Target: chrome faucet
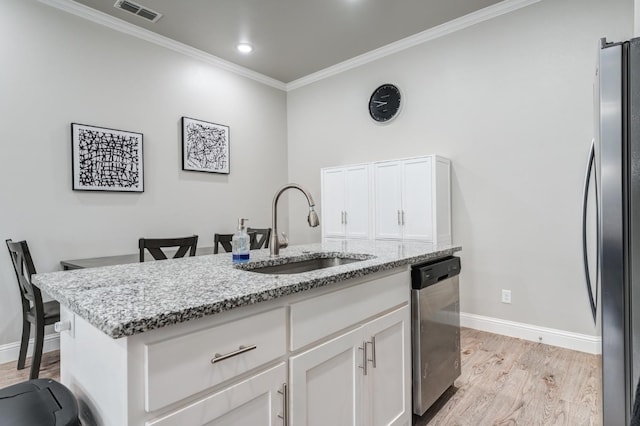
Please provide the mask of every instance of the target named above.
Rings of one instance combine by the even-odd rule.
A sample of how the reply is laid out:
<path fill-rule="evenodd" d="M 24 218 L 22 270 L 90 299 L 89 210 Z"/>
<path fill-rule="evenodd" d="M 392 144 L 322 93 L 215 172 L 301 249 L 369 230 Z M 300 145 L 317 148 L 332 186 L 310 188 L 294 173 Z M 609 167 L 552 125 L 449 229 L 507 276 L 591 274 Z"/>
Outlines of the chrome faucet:
<path fill-rule="evenodd" d="M 279 197 L 287 190 L 293 188 L 300 190 L 306 196 L 309 206 L 309 212 L 307 220 L 310 227 L 317 227 L 319 224 L 319 220 L 317 214 L 314 209 L 315 204 L 311 195 L 308 191 L 299 185 L 291 183 L 284 186 L 277 191 L 274 197 L 272 205 L 272 231 L 269 243 L 270 249 L 270 255 L 274 257 L 279 255 L 279 249 L 288 247 L 288 239 L 284 231 L 282 239 L 278 236 L 277 223 L 277 205 Z"/>

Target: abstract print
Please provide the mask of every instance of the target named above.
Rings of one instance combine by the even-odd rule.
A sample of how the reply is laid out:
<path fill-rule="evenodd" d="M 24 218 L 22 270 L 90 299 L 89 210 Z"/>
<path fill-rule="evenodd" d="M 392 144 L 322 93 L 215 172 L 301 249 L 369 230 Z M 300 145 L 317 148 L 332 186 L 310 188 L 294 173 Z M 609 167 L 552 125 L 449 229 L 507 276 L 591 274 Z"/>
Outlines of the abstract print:
<path fill-rule="evenodd" d="M 184 117 L 182 118 L 183 128 L 183 169 L 188 170 L 201 171 L 217 173 L 229 173 L 229 128 L 230 127 Z"/>
<path fill-rule="evenodd" d="M 90 126 L 80 125 L 73 122 L 72 127 L 74 174 L 74 189 L 83 190 L 129 191 L 141 192 L 143 188 L 142 134 Z"/>

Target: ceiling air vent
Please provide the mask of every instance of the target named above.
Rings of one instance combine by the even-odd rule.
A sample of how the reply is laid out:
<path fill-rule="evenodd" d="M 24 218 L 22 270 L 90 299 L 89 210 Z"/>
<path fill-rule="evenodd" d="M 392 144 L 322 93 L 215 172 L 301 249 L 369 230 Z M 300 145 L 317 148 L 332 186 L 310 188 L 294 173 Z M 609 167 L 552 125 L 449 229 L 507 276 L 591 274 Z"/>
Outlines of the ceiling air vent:
<path fill-rule="evenodd" d="M 114 7 L 136 15 L 147 20 L 156 23 L 163 15 L 159 13 L 146 8 L 132 1 L 128 0 L 118 0 L 114 5 Z"/>

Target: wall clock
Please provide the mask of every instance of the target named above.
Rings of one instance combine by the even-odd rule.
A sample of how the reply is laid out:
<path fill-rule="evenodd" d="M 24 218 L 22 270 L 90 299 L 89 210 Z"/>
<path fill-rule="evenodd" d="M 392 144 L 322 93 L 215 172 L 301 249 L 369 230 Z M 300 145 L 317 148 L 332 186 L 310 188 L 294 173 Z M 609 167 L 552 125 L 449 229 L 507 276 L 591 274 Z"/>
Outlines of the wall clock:
<path fill-rule="evenodd" d="M 383 84 L 374 90 L 369 101 L 369 113 L 372 119 L 377 122 L 384 123 L 389 121 L 396 117 L 400 109 L 401 101 L 401 94 L 398 88 L 392 84 Z"/>

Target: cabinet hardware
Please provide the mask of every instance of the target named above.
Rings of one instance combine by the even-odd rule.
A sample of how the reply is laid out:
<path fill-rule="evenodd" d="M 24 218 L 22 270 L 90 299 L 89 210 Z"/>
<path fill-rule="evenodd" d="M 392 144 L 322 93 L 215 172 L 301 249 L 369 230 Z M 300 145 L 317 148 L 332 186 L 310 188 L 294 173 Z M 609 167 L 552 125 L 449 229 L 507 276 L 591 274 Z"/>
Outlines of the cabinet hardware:
<path fill-rule="evenodd" d="M 403 224 L 401 222 L 401 211 L 399 210 L 397 210 L 398 221 L 398 225 L 399 225 Z"/>
<path fill-rule="evenodd" d="M 345 212 L 343 211 L 341 211 L 341 224 L 345 224 Z"/>
<path fill-rule="evenodd" d="M 348 222 L 348 218 L 346 210 L 344 213 L 344 224 L 347 224 Z"/>
<path fill-rule="evenodd" d="M 257 349 L 257 345 L 252 345 L 248 346 L 240 345 L 237 351 L 233 351 L 223 355 L 223 354 L 216 353 L 212 359 L 211 358 L 211 363 L 213 364 L 224 360 L 241 354 L 252 350 Z"/>
<path fill-rule="evenodd" d="M 283 426 L 288 426 L 289 422 L 288 396 L 288 387 L 286 383 L 283 383 L 282 388 L 282 390 L 278 390 L 278 393 L 282 395 L 283 399 L 283 412 L 282 414 L 278 414 L 278 417 L 282 419 L 283 421 Z"/>
<path fill-rule="evenodd" d="M 365 343 L 371 345 L 371 359 L 367 360 L 372 362 L 372 367 L 376 369 L 376 340 L 375 336 L 372 336 L 371 341 Z"/>
<path fill-rule="evenodd" d="M 405 212 L 406 211 L 402 210 L 401 217 L 401 223 L 404 227 L 405 223 Z"/>
<path fill-rule="evenodd" d="M 363 369 L 363 375 L 367 376 L 368 368 L 367 343 L 368 342 L 364 341 L 362 346 L 357 349 L 362 350 L 363 354 L 363 358 L 362 359 L 363 365 L 358 367 L 362 369 Z"/>

